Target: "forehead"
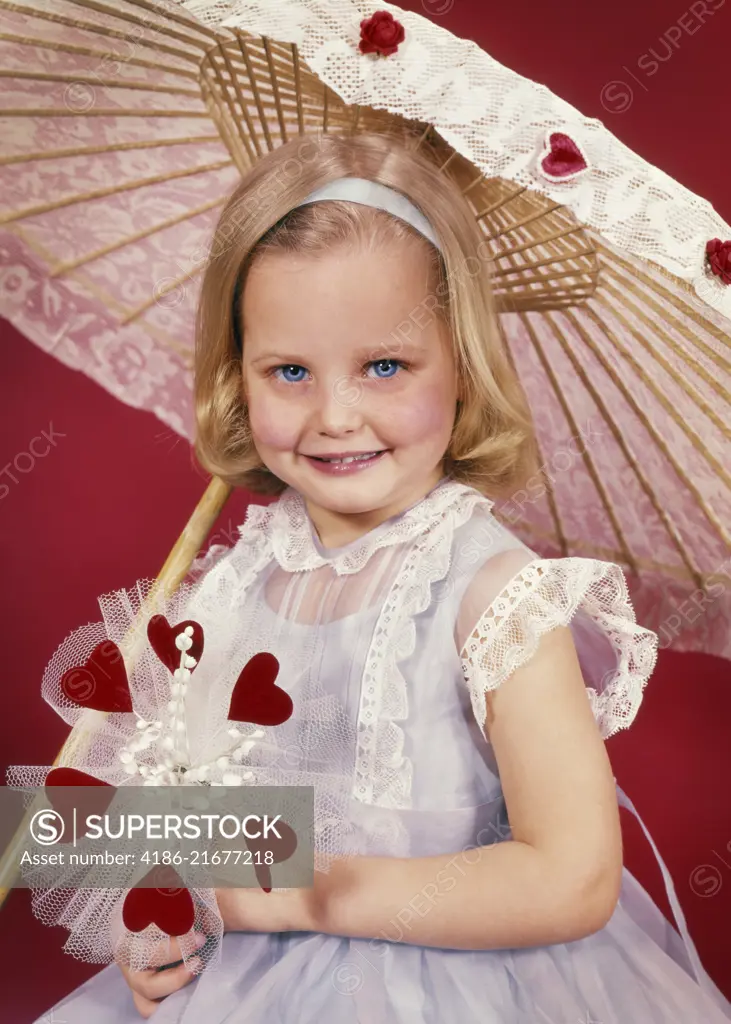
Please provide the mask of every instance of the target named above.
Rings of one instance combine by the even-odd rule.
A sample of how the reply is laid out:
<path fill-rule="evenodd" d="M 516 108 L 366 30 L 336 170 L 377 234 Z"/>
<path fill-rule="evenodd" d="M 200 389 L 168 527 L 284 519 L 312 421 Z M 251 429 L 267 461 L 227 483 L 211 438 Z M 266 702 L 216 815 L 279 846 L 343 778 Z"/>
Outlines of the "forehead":
<path fill-rule="evenodd" d="M 430 346 L 440 339 L 435 309 L 437 301 L 428 281 L 428 262 L 423 250 L 400 246 L 376 252 L 340 249 L 316 258 L 281 254 L 264 256 L 252 267 L 245 286 L 241 312 L 249 355 L 253 356 L 273 342 L 306 347 L 337 344 L 339 348 L 353 349 L 396 340 L 406 349 L 418 350 Z"/>

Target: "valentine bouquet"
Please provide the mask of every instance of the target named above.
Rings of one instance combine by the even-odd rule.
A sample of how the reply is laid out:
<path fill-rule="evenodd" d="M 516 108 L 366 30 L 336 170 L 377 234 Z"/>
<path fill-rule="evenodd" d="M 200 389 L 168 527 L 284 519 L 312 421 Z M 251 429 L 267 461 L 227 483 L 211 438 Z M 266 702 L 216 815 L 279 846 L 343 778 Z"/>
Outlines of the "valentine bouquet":
<path fill-rule="evenodd" d="M 219 559 L 218 569 L 190 582 L 196 568 L 171 597 L 148 579 L 98 598 L 103 620 L 75 630 L 59 647 L 47 667 L 42 682 L 42 696 L 73 729 L 58 766 L 10 766 L 6 784 L 17 787 L 43 787 L 54 808 L 62 805 L 63 787 L 100 786 L 94 809 L 104 810 L 119 787 L 205 787 L 200 794 L 215 795 L 211 787 L 307 787 L 314 800 L 314 828 L 307 839 L 313 842 L 315 871 L 327 871 L 333 856 L 350 856 L 358 847 L 349 813 L 353 730 L 337 697 L 324 692 L 307 668 L 307 651 L 302 651 L 302 669 L 287 677 L 297 681 L 295 698 L 276 683 L 281 664 L 272 652 L 259 649 L 240 605 L 245 588 L 235 573 L 227 573 L 225 548 L 218 547 L 208 565 Z M 34 915 L 48 925 L 61 925 L 70 932 L 63 950 L 92 963 L 124 962 L 134 970 L 148 969 L 172 935 L 177 938 L 183 958 L 199 956 L 202 970 L 216 960 L 224 927 L 213 888 L 186 887 L 173 866 L 146 872 L 136 860 L 123 887 L 119 885 L 119 867 L 115 867 L 115 885 L 86 887 L 70 872 L 59 872 L 51 886 L 34 867 L 20 868 L 31 891 Z M 275 885 L 276 865 L 291 857 L 300 840 L 284 818 L 277 828 L 279 838 L 267 837 L 268 861 L 254 859 L 255 883 L 269 893 Z M 213 940 L 201 951 L 193 943 L 196 929 Z M 250 851 L 256 854 L 257 840 L 245 840 Z"/>

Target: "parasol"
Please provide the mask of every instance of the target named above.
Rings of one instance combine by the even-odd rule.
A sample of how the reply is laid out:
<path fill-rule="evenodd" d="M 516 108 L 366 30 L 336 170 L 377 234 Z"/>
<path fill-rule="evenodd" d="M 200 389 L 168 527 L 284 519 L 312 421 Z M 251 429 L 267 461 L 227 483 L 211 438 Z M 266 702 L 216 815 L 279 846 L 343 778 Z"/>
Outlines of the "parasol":
<path fill-rule="evenodd" d="M 405 136 L 433 153 L 464 193 L 482 229 L 508 351 L 532 406 L 542 465 L 529 487 L 497 503 L 495 513 L 544 558 L 577 555 L 616 562 L 624 568 L 638 620 L 659 633 L 662 646 L 731 656 L 731 484 L 728 428 L 731 318 L 731 230 L 709 205 L 544 87 L 502 66 L 474 44 L 392 4 L 319 0 L 186 0 L 178 4 L 145 0 L 47 0 L 43 4 L 0 1 L 3 102 L 0 159 L 0 310 L 22 333 L 66 364 L 85 372 L 126 403 L 152 411 L 174 431 L 192 440 L 192 358 L 197 292 L 218 211 L 241 177 L 264 153 L 298 135 L 375 130 Z M 404 26 L 403 38 L 390 54 L 360 50 L 360 22 L 382 9 Z"/>

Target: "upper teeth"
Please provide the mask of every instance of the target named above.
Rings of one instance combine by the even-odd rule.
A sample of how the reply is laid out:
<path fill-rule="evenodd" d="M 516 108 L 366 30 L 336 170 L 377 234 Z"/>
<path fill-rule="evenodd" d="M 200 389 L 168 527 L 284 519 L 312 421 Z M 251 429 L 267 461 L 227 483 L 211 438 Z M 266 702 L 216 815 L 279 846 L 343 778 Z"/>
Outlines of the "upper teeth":
<path fill-rule="evenodd" d="M 334 463 L 348 463 L 353 461 L 367 459 L 378 453 L 372 452 L 361 455 L 342 458 L 330 458 L 322 460 Z"/>

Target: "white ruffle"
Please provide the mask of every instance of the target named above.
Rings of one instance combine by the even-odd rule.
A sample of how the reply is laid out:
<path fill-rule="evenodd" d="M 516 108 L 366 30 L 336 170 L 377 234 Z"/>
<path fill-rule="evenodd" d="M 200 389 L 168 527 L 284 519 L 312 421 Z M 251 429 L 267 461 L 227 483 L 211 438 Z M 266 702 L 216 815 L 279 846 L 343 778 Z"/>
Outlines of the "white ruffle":
<path fill-rule="evenodd" d="M 474 714 L 481 728 L 486 718 L 486 692 L 494 690 L 535 654 L 541 636 L 557 626 L 567 626 L 580 608 L 597 624 L 611 642 L 617 657 L 615 669 L 600 691 L 587 684 L 587 693 L 601 734 L 604 739 L 632 723 L 640 706 L 644 688 L 656 664 L 658 635 L 637 624 L 623 572 L 617 564 L 583 557 L 567 557 L 559 559 L 535 559 L 515 575 L 486 610 L 467 639 L 461 651 L 462 667 L 469 689 Z"/>
<path fill-rule="evenodd" d="M 388 521 L 342 549 L 322 554 L 315 546 L 311 524 L 304 500 L 296 490 L 288 488 L 278 501 L 269 506 L 250 506 L 246 524 L 241 529 L 241 536 L 250 528 L 269 534 L 273 554 L 280 566 L 288 572 L 310 571 L 328 565 L 339 575 L 355 574 L 364 568 L 376 551 L 414 540 L 429 529 L 468 493 L 474 493 L 473 489 L 445 478 L 416 505 L 404 511 L 389 527 Z M 478 494 L 480 500 L 492 507 L 492 501 Z"/>

